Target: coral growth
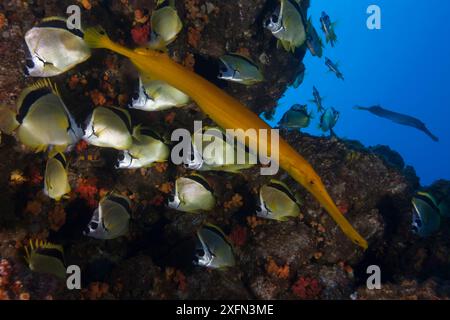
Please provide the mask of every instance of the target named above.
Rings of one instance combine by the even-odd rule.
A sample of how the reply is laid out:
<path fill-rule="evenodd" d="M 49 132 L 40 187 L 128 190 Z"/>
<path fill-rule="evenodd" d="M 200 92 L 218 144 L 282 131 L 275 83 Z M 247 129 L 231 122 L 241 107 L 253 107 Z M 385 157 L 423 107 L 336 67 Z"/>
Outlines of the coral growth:
<path fill-rule="evenodd" d="M 242 246 L 246 243 L 247 239 L 247 228 L 237 225 L 232 230 L 229 236 L 229 238 L 233 245 L 237 246 L 238 247 Z"/>
<path fill-rule="evenodd" d="M 292 287 L 292 292 L 299 298 L 305 300 L 310 300 L 319 298 L 322 289 L 317 279 L 313 279 L 308 277 L 300 277 L 294 284 Z"/>
<path fill-rule="evenodd" d="M 283 266 L 278 266 L 274 260 L 270 257 L 269 257 L 267 262 L 266 269 L 267 273 L 281 279 L 286 279 L 288 278 L 290 273 L 290 269 L 288 265 L 287 264 Z"/>
<path fill-rule="evenodd" d="M 138 26 L 134 27 L 131 31 L 131 35 L 134 42 L 138 45 L 144 45 L 148 43 L 150 39 L 150 28 L 149 24 L 144 24 L 146 25 Z"/>
<path fill-rule="evenodd" d="M 79 178 L 77 181 L 77 186 L 74 192 L 78 197 L 86 201 L 88 205 L 92 208 L 97 206 L 98 202 L 98 194 L 99 188 L 98 190 L 97 184 L 98 182 L 96 178 Z"/>

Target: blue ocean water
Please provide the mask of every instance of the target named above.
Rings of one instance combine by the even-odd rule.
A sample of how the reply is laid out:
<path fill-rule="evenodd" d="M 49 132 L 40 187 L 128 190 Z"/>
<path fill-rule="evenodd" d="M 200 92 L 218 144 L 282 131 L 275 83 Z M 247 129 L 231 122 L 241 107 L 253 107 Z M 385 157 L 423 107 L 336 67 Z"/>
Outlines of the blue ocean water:
<path fill-rule="evenodd" d="M 400 153 L 407 164 L 414 166 L 423 186 L 441 178 L 450 179 L 450 132 L 448 128 L 450 120 L 450 43 L 448 39 L 450 29 L 447 21 L 450 10 L 450 1 L 442 0 L 415 1 L 401 0 L 312 0 L 309 14 L 313 19 L 314 25 L 324 40 L 319 20 L 322 9 L 330 15 L 332 21 L 337 21 L 336 30 L 338 41 L 335 49 L 326 44 L 322 60 L 308 53 L 304 61 L 307 70 L 304 83 L 297 89 L 289 88 L 284 97 L 280 100 L 274 120 L 269 123 L 274 127 L 285 111 L 294 103 L 307 103 L 312 97 L 312 86 L 316 85 L 324 99 L 324 107 L 333 107 L 340 111 L 341 117 L 335 129 L 336 134 L 341 138 L 357 139 L 367 146 L 380 144 L 387 145 Z M 417 117 L 425 123 L 432 133 L 439 137 L 440 141 L 436 143 L 420 131 L 393 123 L 366 112 L 354 110 L 355 105 L 370 106 L 378 104 L 388 109 Z M 369 30 L 366 25 L 368 5 L 376 4 L 381 8 L 382 30 Z M 337 79 L 324 64 L 324 56 L 339 62 L 339 66 L 345 77 L 345 82 Z M 305 132 L 316 135 L 324 135 L 317 127 L 320 116 L 314 105 L 309 102 L 309 108 L 315 111 L 315 118 L 312 125 Z"/>

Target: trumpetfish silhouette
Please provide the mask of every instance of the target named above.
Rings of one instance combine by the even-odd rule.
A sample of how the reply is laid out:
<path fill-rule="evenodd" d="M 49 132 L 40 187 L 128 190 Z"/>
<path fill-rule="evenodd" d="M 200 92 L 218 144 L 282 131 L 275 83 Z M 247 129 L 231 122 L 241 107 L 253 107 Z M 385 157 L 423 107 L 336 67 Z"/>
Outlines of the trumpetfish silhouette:
<path fill-rule="evenodd" d="M 385 118 L 390 120 L 401 125 L 408 126 L 415 128 L 423 132 L 430 137 L 433 141 L 438 142 L 439 138 L 432 134 L 430 131 L 422 121 L 414 117 L 385 109 L 378 105 L 370 107 L 355 106 L 354 109 L 359 110 L 363 110 L 368 111 L 373 114 L 379 117 Z"/>
<path fill-rule="evenodd" d="M 202 77 L 174 61 L 165 53 L 146 48 L 129 49 L 112 41 L 101 27 L 96 27 L 87 29 L 83 38 L 91 48 L 103 48 L 111 50 L 130 59 L 133 64 L 138 68 L 141 73 L 166 82 L 189 96 L 196 102 L 203 112 L 224 129 L 241 129 L 245 131 L 249 129 L 265 129 L 269 132 L 273 129 L 255 114 L 236 99 Z M 287 142 L 280 138 L 279 143 L 279 155 L 272 154 L 270 148 L 270 135 L 263 136 L 258 133 L 256 137 L 258 148 L 266 150 L 271 157 L 277 157 L 281 167 L 291 175 L 295 180 L 306 188 L 320 203 L 340 227 L 347 237 L 355 243 L 365 249 L 368 247 L 366 240 L 357 232 L 339 210 L 330 196 L 320 178 L 309 163 L 290 146 Z M 253 142 L 246 140 L 246 145 L 251 146 Z"/>

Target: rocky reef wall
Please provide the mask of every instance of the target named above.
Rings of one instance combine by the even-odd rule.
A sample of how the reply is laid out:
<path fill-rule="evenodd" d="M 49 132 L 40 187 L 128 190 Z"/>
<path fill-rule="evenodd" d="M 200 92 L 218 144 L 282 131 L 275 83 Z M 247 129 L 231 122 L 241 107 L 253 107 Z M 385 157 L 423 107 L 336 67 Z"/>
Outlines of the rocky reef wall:
<path fill-rule="evenodd" d="M 367 149 L 356 142 L 309 136 L 296 132 L 281 133 L 316 169 L 342 212 L 369 243 L 369 250 L 363 252 L 350 242 L 314 199 L 283 172 L 274 177 L 286 181 L 301 197 L 301 217 L 285 222 L 262 220 L 254 215 L 258 187 L 272 178 L 259 176 L 257 168 L 237 174 L 210 173 L 206 175 L 219 199 L 214 213 L 197 215 L 179 213 L 167 208 L 165 202 L 176 177 L 187 173 L 186 168 L 163 164 L 147 169 L 117 172 L 113 167 L 114 152 L 80 144 L 68 155 L 72 190 L 70 198 L 56 204 L 42 193 L 45 155 L 27 152 L 13 137 L 3 135 L 0 150 L 0 298 L 21 299 L 248 299 L 349 299 L 351 295 L 362 299 L 389 298 L 448 298 L 449 263 L 448 225 L 444 225 L 438 234 L 424 241 L 411 233 L 411 196 L 418 186 L 418 179 L 395 155 L 384 149 Z M 277 49 L 274 37 L 262 28 L 263 19 L 276 4 L 275 0 L 187 0 L 175 2 L 185 28 L 170 49 L 170 56 L 217 84 L 257 113 L 272 114 L 277 101 L 303 68 L 304 48 L 293 54 Z M 127 60 L 107 51 L 99 50 L 86 62 L 55 79 L 69 108 L 80 121 L 96 106 L 125 106 L 137 84 L 137 73 Z M 23 88 L 32 83 L 33 79 L 25 78 L 22 71 L 25 61 L 24 33 L 43 17 L 65 15 L 65 8 L 74 1 L 11 0 L 0 3 L 0 102 L 12 106 Z M 155 1 L 124 0 L 106 1 L 78 1 L 86 24 L 101 23 L 115 40 L 135 47 L 148 30 L 138 20 L 153 10 Z M 65 246 L 66 263 L 79 265 L 83 271 L 83 290 L 69 292 L 62 283 L 48 275 L 32 273 L 25 264 L 23 247 L 29 239 L 49 239 Z M 109 241 L 101 241 L 85 237 L 80 233 L 87 224 L 100 197 L 113 188 L 133 200 L 133 213 L 130 233 L 125 237 Z M 220 225 L 233 243 L 238 265 L 230 270 L 204 270 L 193 266 L 189 252 L 193 251 L 195 230 L 205 221 Z M 218 81 L 214 75 L 218 57 L 227 52 L 238 52 L 251 58 L 262 66 L 266 82 L 250 87 Z M 176 128 L 192 129 L 194 120 L 207 120 L 194 103 L 183 109 L 154 113 L 132 111 L 132 117 L 168 135 Z M 383 271 L 383 290 L 365 290 L 366 268 L 373 263 L 379 265 Z M 302 9 L 306 12 L 310 1 L 301 1 Z"/>

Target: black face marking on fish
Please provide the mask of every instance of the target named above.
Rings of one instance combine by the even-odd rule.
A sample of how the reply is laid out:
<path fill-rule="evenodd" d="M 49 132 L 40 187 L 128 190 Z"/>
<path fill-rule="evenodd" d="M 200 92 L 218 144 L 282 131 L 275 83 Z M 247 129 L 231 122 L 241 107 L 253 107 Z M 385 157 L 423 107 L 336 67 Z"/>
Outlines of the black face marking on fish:
<path fill-rule="evenodd" d="M 53 19 L 51 20 L 45 21 L 41 23 L 36 27 L 39 28 L 51 28 L 62 29 L 74 34 L 74 35 L 83 39 L 84 35 L 84 34 L 81 30 L 73 28 L 74 29 L 69 29 L 67 25 L 67 22 L 59 19 Z"/>
<path fill-rule="evenodd" d="M 293 202 L 295 202 L 297 201 L 291 191 L 288 189 L 283 185 L 279 183 L 277 183 L 271 182 L 273 183 L 269 183 L 269 186 L 282 192 L 288 196 Z"/>
<path fill-rule="evenodd" d="M 109 195 L 108 200 L 118 203 L 120 205 L 131 215 L 131 208 L 129 203 L 125 198 L 116 196 L 110 196 Z"/>
<path fill-rule="evenodd" d="M 146 101 L 150 100 L 152 101 L 156 101 L 151 97 L 150 97 L 146 91 L 144 86 L 142 86 L 142 91 L 146 99 Z"/>
<path fill-rule="evenodd" d="M 197 175 L 192 175 L 188 178 L 202 185 L 204 188 L 212 193 L 213 193 L 213 189 L 212 188 L 207 181 L 203 178 Z"/>
<path fill-rule="evenodd" d="M 227 55 L 234 57 L 245 60 L 246 62 L 255 67 L 258 68 L 258 65 L 253 61 L 249 58 L 245 56 L 237 54 L 231 53 L 230 53 Z"/>
<path fill-rule="evenodd" d="M 224 242 L 230 246 L 232 246 L 231 245 L 225 236 L 222 232 L 221 230 L 214 226 L 206 225 L 201 228 L 210 231 L 221 238 Z M 210 250 L 208 245 L 207 244 L 208 252 L 209 252 L 214 256 L 215 256 L 213 252 Z"/>
<path fill-rule="evenodd" d="M 54 158 L 55 159 L 59 161 L 63 166 L 64 167 L 66 167 L 67 164 L 65 159 L 63 155 L 60 153 L 59 153 L 55 155 Z"/>
<path fill-rule="evenodd" d="M 196 255 L 200 257 L 203 257 L 205 254 L 205 252 L 203 248 L 200 248 L 196 249 Z"/>
<path fill-rule="evenodd" d="M 110 110 L 115 113 L 115 114 L 121 118 L 121 119 L 125 124 L 129 132 L 132 133 L 133 131 L 132 126 L 130 122 L 130 120 L 125 113 L 125 109 L 124 111 L 114 108 L 109 108 L 109 110 Z"/>
<path fill-rule="evenodd" d="M 161 140 L 161 138 L 157 133 L 152 130 L 148 128 L 143 128 L 140 130 L 140 134 L 148 136 L 153 138 L 157 140 Z"/>
<path fill-rule="evenodd" d="M 418 193 L 415 197 L 415 198 L 424 202 L 429 206 L 435 211 L 439 213 L 440 213 L 440 210 L 436 205 L 432 199 L 425 195 L 419 194 Z"/>
<path fill-rule="evenodd" d="M 19 112 L 16 118 L 19 123 L 22 123 L 32 105 L 38 100 L 43 97 L 49 94 L 53 94 L 50 88 L 39 88 L 27 94 L 27 95 L 20 106 L 19 107 Z"/>
<path fill-rule="evenodd" d="M 36 65 L 35 64 L 32 59 L 27 59 L 26 61 L 26 65 L 28 68 L 32 68 Z"/>

